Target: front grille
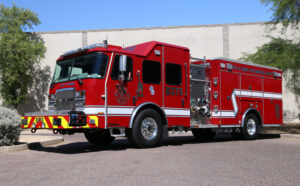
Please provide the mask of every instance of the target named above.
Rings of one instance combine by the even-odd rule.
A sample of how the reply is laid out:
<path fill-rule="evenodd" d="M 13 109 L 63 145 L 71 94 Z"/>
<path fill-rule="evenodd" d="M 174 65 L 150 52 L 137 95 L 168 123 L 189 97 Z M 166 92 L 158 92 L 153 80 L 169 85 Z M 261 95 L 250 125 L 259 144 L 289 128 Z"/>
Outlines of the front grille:
<path fill-rule="evenodd" d="M 75 108 L 75 88 L 67 88 L 65 89 L 61 89 L 56 91 L 56 110 L 74 110 Z"/>

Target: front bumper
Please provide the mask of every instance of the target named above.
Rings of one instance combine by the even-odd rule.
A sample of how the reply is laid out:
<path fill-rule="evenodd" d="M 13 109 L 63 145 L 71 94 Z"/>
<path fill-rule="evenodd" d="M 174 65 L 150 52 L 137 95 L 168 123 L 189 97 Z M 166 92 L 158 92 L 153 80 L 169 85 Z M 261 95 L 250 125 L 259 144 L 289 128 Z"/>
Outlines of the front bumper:
<path fill-rule="evenodd" d="M 98 128 L 99 126 L 99 117 L 96 115 L 85 115 L 86 119 L 82 121 L 85 121 L 83 122 L 74 123 L 74 113 L 71 114 L 67 112 L 37 112 L 35 113 L 27 113 L 23 116 L 21 118 L 21 128 L 28 129 L 26 128 L 43 129 L 66 129 L 87 128 Z"/>

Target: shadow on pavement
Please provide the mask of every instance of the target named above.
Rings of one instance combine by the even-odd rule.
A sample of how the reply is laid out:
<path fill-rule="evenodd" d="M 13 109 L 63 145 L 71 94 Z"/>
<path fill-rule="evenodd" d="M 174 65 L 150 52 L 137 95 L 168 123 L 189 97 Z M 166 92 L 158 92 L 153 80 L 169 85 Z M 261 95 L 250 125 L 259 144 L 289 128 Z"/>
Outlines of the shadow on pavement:
<path fill-rule="evenodd" d="M 29 146 L 30 150 L 40 151 L 53 153 L 70 154 L 74 154 L 94 152 L 101 151 L 117 151 L 129 149 L 136 149 L 129 142 L 127 139 L 117 139 L 107 147 L 101 147 L 93 145 L 88 142 L 73 142 L 66 144 L 56 146 L 44 147 L 40 145 L 36 144 Z M 232 138 L 230 134 L 218 134 L 215 139 L 211 140 L 198 140 L 191 136 L 171 136 L 167 141 L 162 144 L 162 146 L 179 146 L 189 144 L 212 143 L 228 142 L 237 141 L 245 141 L 243 140 L 236 140 Z M 280 138 L 280 134 L 262 134 L 256 139 L 258 140 L 273 139 Z"/>

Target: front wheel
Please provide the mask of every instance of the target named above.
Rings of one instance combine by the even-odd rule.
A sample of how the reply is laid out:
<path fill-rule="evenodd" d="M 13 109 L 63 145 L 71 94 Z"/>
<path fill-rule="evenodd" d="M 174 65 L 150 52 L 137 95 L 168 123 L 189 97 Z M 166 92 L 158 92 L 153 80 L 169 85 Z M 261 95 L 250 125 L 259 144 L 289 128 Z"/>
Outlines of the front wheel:
<path fill-rule="evenodd" d="M 115 138 L 111 136 L 109 131 L 108 130 L 104 131 L 91 131 L 87 130 L 83 132 L 87 140 L 92 144 L 99 146 L 105 146 L 110 144 Z"/>
<path fill-rule="evenodd" d="M 140 148 L 146 148 L 155 146 L 159 144 L 161 140 L 162 136 L 162 120 L 160 116 L 155 110 L 151 109 L 145 109 L 139 113 L 134 122 L 134 124 L 132 130 L 131 135 L 129 138 L 131 142 L 134 145 Z"/>
<path fill-rule="evenodd" d="M 257 136 L 259 132 L 259 128 L 258 121 L 257 117 L 253 114 L 250 114 L 246 116 L 245 121 L 243 124 L 243 127 L 241 132 L 242 136 L 245 140 L 252 140 L 256 139 Z"/>

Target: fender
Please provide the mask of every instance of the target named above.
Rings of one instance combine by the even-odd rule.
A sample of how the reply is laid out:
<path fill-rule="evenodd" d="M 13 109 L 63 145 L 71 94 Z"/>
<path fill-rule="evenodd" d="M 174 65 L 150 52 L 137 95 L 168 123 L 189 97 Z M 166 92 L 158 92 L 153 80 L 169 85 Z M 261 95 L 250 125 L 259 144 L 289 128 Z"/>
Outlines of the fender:
<path fill-rule="evenodd" d="M 241 127 L 245 126 L 244 125 L 244 121 L 246 116 L 250 111 L 254 111 L 258 113 L 259 117 L 258 119 L 261 121 L 261 125 L 263 125 L 263 121 L 260 114 L 256 109 L 252 108 L 248 108 L 244 113 L 242 117 L 242 120 Z"/>
<path fill-rule="evenodd" d="M 166 116 L 165 112 L 161 107 L 154 103 L 150 102 L 147 102 L 143 103 L 136 107 L 132 113 L 130 119 L 129 128 L 132 128 L 133 124 L 133 122 L 139 110 L 140 110 L 144 107 L 150 105 L 148 106 L 153 106 L 159 109 L 163 114 L 165 118 L 166 118 Z M 166 123 L 168 127 L 167 119 L 166 119 Z"/>

